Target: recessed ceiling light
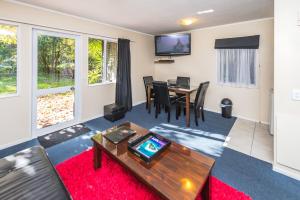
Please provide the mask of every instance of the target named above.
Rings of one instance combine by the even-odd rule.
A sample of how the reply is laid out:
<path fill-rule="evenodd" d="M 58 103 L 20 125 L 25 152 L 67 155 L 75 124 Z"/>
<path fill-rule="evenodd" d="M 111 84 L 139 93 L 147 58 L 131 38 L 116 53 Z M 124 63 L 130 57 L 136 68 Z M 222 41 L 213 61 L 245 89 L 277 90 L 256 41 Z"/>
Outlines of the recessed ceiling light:
<path fill-rule="evenodd" d="M 185 18 L 180 20 L 180 24 L 186 26 L 188 26 L 196 22 L 197 21 L 199 20 L 197 18 L 193 18 L 191 17 L 189 18 Z"/>
<path fill-rule="evenodd" d="M 198 15 L 210 13 L 214 12 L 214 10 L 212 9 L 208 9 L 210 10 L 198 11 L 197 13 Z"/>

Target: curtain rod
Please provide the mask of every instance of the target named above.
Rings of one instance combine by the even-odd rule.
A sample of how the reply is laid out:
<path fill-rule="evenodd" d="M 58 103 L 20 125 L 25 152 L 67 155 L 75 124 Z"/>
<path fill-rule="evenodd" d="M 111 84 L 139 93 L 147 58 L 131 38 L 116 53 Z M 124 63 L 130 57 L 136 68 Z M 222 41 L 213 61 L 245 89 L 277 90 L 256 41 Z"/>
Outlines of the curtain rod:
<path fill-rule="evenodd" d="M 99 37 L 107 38 L 111 39 L 118 40 L 118 38 L 107 36 L 100 35 L 96 34 L 92 34 L 87 32 L 76 31 L 68 29 L 58 28 L 42 25 L 35 24 L 31 23 L 24 22 L 13 20 L 6 19 L 0 18 L 0 20 L 9 22 L 14 23 L 24 24 L 26 25 L 42 27 L 42 28 L 55 29 L 63 31 L 66 31 L 79 34 L 83 34 Z M 132 40 L 128 39 L 129 41 L 134 43 L 136 41 L 130 41 Z"/>

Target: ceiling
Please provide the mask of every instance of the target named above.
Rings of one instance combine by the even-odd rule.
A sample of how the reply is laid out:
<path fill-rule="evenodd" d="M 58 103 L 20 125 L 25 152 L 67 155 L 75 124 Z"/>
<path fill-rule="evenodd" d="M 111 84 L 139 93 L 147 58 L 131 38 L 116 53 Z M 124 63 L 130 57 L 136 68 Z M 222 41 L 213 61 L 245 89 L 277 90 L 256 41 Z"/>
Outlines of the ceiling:
<path fill-rule="evenodd" d="M 264 18 L 273 17 L 274 0 L 53 0 L 49 1 L 41 0 L 17 0 L 17 1 L 53 10 L 86 18 L 126 28 L 153 35 L 158 34 L 183 31 L 206 27 Z M 187 17 L 195 17 L 199 20 L 196 23 L 189 26 L 183 26 L 179 24 L 179 20 Z M 198 11 L 208 10 L 213 8 L 216 12 L 201 15 L 197 15 Z"/>

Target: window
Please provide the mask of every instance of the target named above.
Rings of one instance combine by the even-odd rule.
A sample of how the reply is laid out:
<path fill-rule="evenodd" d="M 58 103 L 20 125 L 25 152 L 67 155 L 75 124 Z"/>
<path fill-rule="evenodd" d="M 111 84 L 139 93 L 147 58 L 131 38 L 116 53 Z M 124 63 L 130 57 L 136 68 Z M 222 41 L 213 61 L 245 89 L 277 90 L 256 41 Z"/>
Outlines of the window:
<path fill-rule="evenodd" d="M 99 39 L 89 38 L 88 43 L 88 66 L 89 70 L 88 73 L 88 83 L 91 84 L 100 83 L 102 82 L 103 72 L 103 48 L 104 44 L 103 40 Z"/>
<path fill-rule="evenodd" d="M 89 38 L 88 43 L 88 82 L 90 85 L 94 84 L 107 82 L 111 82 L 115 81 L 116 76 L 117 56 L 117 43 L 101 39 L 93 38 Z"/>
<path fill-rule="evenodd" d="M 17 27 L 15 26 L 0 24 L 0 96 L 14 94 L 18 93 L 17 92 Z"/>
<path fill-rule="evenodd" d="M 257 49 L 218 49 L 217 52 L 218 79 L 218 82 L 221 84 L 236 86 L 243 87 L 255 87 L 257 83 L 257 72 L 258 64 Z"/>
<path fill-rule="evenodd" d="M 106 49 L 106 55 L 107 73 L 106 80 L 111 82 L 116 80 L 117 61 L 117 43 L 113 42 L 107 42 Z"/>
<path fill-rule="evenodd" d="M 48 35 L 45 33 L 40 33 L 37 38 L 38 54 L 38 89 L 45 89 L 56 88 L 74 85 L 75 75 L 75 39 L 71 38 Z"/>

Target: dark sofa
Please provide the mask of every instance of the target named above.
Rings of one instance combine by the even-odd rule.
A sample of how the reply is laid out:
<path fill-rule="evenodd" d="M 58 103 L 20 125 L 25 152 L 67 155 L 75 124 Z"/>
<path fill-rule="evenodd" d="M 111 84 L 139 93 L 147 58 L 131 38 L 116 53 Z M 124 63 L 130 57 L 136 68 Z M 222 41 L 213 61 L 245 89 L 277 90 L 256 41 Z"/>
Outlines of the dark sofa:
<path fill-rule="evenodd" d="M 0 199 L 3 200 L 61 200 L 72 199 L 61 180 L 55 169 L 49 160 L 45 151 L 42 147 L 37 146 L 19 152 L 1 159 L 0 160 Z"/>

